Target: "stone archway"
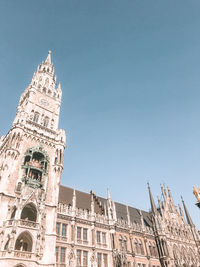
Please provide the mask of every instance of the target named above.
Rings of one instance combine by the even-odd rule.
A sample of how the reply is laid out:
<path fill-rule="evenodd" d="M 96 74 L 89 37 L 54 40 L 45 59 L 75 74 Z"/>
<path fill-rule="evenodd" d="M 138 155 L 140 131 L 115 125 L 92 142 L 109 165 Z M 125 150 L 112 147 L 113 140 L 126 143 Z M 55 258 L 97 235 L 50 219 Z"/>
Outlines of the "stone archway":
<path fill-rule="evenodd" d="M 15 244 L 15 250 L 24 251 L 31 252 L 32 250 L 32 242 L 33 244 L 32 238 L 29 232 L 25 231 L 26 232 L 22 232 L 18 237 Z"/>
<path fill-rule="evenodd" d="M 30 204 L 25 205 L 23 209 L 21 214 L 21 218 L 22 220 L 26 220 L 36 222 L 37 218 L 37 210 L 34 204 L 32 203 L 28 203 Z"/>

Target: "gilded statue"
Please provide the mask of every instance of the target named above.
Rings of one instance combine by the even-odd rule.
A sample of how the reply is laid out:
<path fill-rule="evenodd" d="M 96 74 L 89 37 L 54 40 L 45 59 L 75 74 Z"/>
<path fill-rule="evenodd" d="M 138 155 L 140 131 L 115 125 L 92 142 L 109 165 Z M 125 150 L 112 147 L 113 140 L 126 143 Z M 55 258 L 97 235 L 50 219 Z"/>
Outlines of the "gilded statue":
<path fill-rule="evenodd" d="M 195 196 L 198 202 L 200 203 L 200 195 L 199 188 L 194 186 L 193 187 L 193 193 Z"/>

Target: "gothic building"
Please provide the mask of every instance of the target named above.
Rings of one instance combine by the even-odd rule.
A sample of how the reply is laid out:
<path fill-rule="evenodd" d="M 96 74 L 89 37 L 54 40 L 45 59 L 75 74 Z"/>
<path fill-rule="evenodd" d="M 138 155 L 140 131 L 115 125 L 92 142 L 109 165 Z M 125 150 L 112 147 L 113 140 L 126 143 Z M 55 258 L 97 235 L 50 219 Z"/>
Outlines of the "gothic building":
<path fill-rule="evenodd" d="M 196 267 L 200 266 L 200 237 L 183 200 L 185 216 L 180 206 L 175 206 L 170 190 L 161 186 L 162 198 L 156 207 L 149 185 L 148 187 L 151 207 L 151 212 L 144 211 L 115 202 L 111 198 L 109 190 L 106 198 L 99 197 L 92 191 L 88 194 L 60 185 L 63 162 L 64 151 L 66 144 L 65 131 L 58 128 L 58 124 L 62 93 L 60 84 L 57 85 L 50 51 L 46 60 L 39 65 L 30 83 L 21 96 L 17 109 L 17 113 L 11 128 L 8 133 L 0 138 L 0 267 L 7 267 L 134 267 Z"/>

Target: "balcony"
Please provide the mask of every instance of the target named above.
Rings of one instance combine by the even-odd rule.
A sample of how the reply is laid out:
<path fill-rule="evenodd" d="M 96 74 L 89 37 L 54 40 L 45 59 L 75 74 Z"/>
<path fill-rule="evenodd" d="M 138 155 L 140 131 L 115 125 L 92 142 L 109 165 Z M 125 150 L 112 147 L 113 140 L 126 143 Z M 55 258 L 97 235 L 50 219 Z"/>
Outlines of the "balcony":
<path fill-rule="evenodd" d="M 27 228 L 38 229 L 39 225 L 40 224 L 32 221 L 20 219 L 21 220 L 10 220 L 4 221 L 3 226 L 5 227 L 16 226 L 20 227 L 19 226 Z"/>
<path fill-rule="evenodd" d="M 33 254 L 34 253 L 23 251 L 14 251 L 14 257 L 20 258 L 31 259 Z"/>
<path fill-rule="evenodd" d="M 12 251 L 2 251 L 1 254 L 1 258 L 16 258 L 25 259 L 29 259 L 33 258 L 34 253 L 26 251 L 22 251 L 14 250 Z"/>

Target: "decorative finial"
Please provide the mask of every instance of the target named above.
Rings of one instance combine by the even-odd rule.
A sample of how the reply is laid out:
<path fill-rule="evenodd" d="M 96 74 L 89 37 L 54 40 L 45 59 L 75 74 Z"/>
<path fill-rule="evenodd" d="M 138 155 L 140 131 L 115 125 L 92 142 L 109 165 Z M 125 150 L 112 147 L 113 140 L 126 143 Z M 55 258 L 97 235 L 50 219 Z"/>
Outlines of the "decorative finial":
<path fill-rule="evenodd" d="M 107 199 L 110 200 L 111 198 L 110 191 L 108 187 L 107 189 Z"/>

